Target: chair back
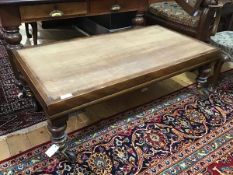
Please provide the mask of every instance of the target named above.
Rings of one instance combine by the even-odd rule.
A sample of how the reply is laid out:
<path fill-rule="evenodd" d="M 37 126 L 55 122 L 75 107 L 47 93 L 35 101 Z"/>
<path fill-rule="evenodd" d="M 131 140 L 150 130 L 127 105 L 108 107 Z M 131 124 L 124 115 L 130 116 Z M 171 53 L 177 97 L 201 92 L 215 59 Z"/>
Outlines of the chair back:
<path fill-rule="evenodd" d="M 177 3 L 178 4 L 189 14 L 193 16 L 194 15 L 195 17 L 195 13 L 199 10 L 201 5 L 203 1 L 204 0 L 175 0 Z"/>

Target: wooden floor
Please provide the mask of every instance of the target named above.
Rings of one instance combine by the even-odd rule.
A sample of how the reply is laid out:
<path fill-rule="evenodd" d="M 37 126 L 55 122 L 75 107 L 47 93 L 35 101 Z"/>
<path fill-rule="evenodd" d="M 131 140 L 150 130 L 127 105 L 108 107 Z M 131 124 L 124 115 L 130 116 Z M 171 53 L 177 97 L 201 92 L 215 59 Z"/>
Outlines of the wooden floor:
<path fill-rule="evenodd" d="M 95 105 L 89 107 L 85 109 L 85 111 L 77 116 L 73 116 L 69 119 L 68 124 L 67 133 L 83 127 L 91 124 L 106 117 L 111 116 L 125 110 L 145 103 L 165 95 L 189 85 L 195 81 L 196 74 L 188 72 L 171 78 L 151 85 L 146 88 L 135 91 Z M 42 127 L 31 132 L 25 134 L 10 136 L 5 140 L 0 141 L 0 160 L 2 160 L 26 150 L 31 148 L 35 146 L 50 140 L 50 136 L 48 132 L 46 127 Z M 61 35 L 64 39 L 64 32 L 57 30 L 44 31 L 40 30 L 39 37 L 39 43 L 51 42 L 53 41 L 60 40 Z M 23 44 L 29 45 L 31 44 L 31 40 L 26 39 L 24 29 L 22 26 L 21 31 L 23 38 Z M 225 70 L 231 68 L 233 68 L 233 64 L 227 63 L 224 67 Z M 74 31 L 69 32 L 72 37 L 81 36 Z M 49 39 L 43 38 L 43 33 L 46 33 L 46 35 Z M 67 32 L 65 35 L 68 37 Z"/>

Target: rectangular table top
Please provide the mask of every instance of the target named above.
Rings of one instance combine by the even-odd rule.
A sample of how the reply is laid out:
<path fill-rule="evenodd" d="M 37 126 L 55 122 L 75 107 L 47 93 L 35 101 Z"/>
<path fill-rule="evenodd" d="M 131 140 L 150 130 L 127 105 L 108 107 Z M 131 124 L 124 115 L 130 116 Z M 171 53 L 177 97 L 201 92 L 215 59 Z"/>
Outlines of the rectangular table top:
<path fill-rule="evenodd" d="M 204 43 L 158 26 L 149 27 L 111 34 L 79 39 L 41 46 L 22 49 L 15 52 L 16 58 L 16 63 L 23 72 L 37 97 L 48 114 L 51 115 L 69 110 L 78 106 L 122 91 L 163 76 L 170 75 L 215 59 L 213 55 L 217 53 L 219 50 Z"/>

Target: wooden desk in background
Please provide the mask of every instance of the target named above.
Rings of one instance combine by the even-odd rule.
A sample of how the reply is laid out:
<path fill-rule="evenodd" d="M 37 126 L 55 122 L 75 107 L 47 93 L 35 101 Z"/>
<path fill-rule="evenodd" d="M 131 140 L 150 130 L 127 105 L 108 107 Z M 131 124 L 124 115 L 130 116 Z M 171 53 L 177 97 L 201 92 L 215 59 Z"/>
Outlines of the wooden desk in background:
<path fill-rule="evenodd" d="M 19 31 L 19 26 L 24 22 L 32 22 L 59 19 L 76 18 L 74 17 L 91 16 L 100 15 L 114 13 L 136 11 L 138 12 L 134 20 L 135 25 L 140 25 L 144 23 L 143 12 L 146 11 L 150 0 L 0 0 L 0 17 L 1 25 L 2 29 L 0 33 L 0 38 L 4 38 L 7 44 L 7 49 L 18 49 L 22 47 L 20 44 L 22 37 Z"/>

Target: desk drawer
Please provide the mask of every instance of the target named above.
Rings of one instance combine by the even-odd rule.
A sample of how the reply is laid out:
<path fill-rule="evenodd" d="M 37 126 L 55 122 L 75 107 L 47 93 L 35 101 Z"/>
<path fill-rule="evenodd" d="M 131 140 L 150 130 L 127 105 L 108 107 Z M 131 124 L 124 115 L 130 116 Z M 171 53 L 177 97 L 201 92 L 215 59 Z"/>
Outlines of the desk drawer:
<path fill-rule="evenodd" d="M 100 14 L 106 14 L 111 12 L 111 9 L 114 4 L 115 4 L 116 0 L 90 0 L 90 13 L 91 15 Z"/>
<path fill-rule="evenodd" d="M 115 12 L 121 12 L 134 11 L 146 9 L 143 7 L 146 7 L 147 3 L 146 4 L 147 0 L 91 0 L 90 3 L 90 14 L 92 15 L 99 14 L 103 14 Z"/>
<path fill-rule="evenodd" d="M 117 4 L 119 5 L 120 9 L 119 11 L 123 12 L 128 11 L 134 11 L 141 10 L 145 10 L 147 5 L 146 0 L 117 0 Z"/>
<path fill-rule="evenodd" d="M 49 4 L 33 5 L 21 6 L 20 9 L 21 19 L 24 21 L 33 21 L 34 18 L 36 20 L 41 19 L 45 19 L 60 18 L 68 16 L 76 16 L 83 15 L 87 14 L 87 3 L 85 2 L 70 2 L 66 3 L 61 3 Z"/>

